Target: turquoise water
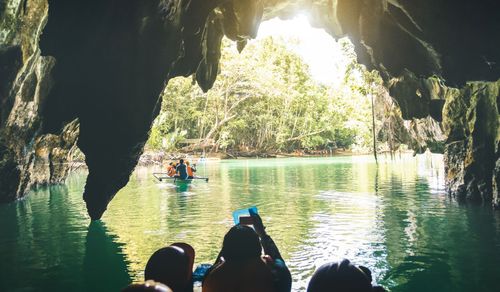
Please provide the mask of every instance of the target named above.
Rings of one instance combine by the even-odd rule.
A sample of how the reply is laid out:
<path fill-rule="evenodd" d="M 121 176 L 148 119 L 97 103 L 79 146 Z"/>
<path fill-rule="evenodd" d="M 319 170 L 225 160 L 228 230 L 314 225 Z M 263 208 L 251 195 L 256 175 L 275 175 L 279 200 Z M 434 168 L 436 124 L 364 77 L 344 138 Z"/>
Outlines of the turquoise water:
<path fill-rule="evenodd" d="M 315 268 L 326 262 L 346 258 L 371 269 L 377 282 L 395 291 L 500 291 L 497 280 L 500 273 L 500 215 L 487 207 L 458 205 L 444 194 L 444 174 L 441 156 L 421 156 L 414 158 L 405 156 L 392 161 L 385 159 L 377 168 L 371 157 L 349 157 L 219 161 L 200 165 L 199 174 L 210 176 L 209 184 L 199 180 L 186 186 L 154 182 L 152 175 L 154 168 L 140 168 L 132 175 L 130 183 L 113 200 L 101 222 L 90 224 L 81 196 L 87 174 L 77 173 L 70 176 L 66 185 L 38 189 L 22 201 L 0 206 L 0 291 L 117 291 L 132 281 L 142 279 L 144 266 L 148 258 L 156 249 L 176 241 L 185 241 L 196 247 L 196 263 L 212 262 L 219 250 L 223 236 L 231 225 L 232 210 L 257 205 L 269 233 L 276 241 L 294 277 L 293 291 L 304 291 L 308 281 Z"/>

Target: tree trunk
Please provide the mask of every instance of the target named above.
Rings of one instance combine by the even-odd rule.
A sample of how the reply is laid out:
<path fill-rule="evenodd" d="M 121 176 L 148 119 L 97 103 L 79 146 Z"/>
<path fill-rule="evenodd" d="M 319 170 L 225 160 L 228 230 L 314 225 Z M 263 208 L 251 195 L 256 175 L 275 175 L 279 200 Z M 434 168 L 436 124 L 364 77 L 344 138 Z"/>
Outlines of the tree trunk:
<path fill-rule="evenodd" d="M 370 92 L 371 100 L 372 118 L 372 124 L 373 142 L 373 151 L 376 163 L 377 165 L 378 163 L 377 151 L 376 138 L 375 117 L 374 100 L 374 95 L 371 93 Z M 371 91 L 371 87 L 370 90 Z"/>

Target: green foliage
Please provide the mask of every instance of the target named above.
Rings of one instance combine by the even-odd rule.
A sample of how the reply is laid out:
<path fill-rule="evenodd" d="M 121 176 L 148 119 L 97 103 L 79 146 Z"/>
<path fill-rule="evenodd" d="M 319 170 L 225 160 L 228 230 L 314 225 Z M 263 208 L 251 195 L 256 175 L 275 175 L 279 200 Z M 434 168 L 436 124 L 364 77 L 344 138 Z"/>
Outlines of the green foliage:
<path fill-rule="evenodd" d="M 174 129 L 172 132 L 166 132 L 164 125 L 160 125 L 156 126 L 154 125 L 152 129 L 150 134 L 150 138 L 148 142 L 149 147 L 153 149 L 159 149 L 167 151 L 173 151 L 177 149 L 180 142 L 186 138 L 187 131 L 185 130 Z"/>
<path fill-rule="evenodd" d="M 233 150 L 283 151 L 329 149 L 337 147 L 349 148 L 353 145 L 360 147 L 368 147 L 371 142 L 371 113 L 369 100 L 366 96 L 367 92 L 366 71 L 357 66 L 354 50 L 348 41 L 343 44 L 345 56 L 350 62 L 349 68 L 350 72 L 344 83 L 335 88 L 320 84 L 312 78 L 307 64 L 296 54 L 286 47 L 282 40 L 267 38 L 249 45 L 243 53 L 239 54 L 233 44 L 224 39 L 223 46 L 220 73 L 214 86 L 208 93 L 204 93 L 190 78 L 177 78 L 170 81 L 164 93 L 161 111 L 153 126 L 148 147 L 155 149 L 173 150 L 178 146 L 178 142 L 184 138 L 199 139 L 200 145 L 209 140 L 215 141 L 214 149 Z"/>

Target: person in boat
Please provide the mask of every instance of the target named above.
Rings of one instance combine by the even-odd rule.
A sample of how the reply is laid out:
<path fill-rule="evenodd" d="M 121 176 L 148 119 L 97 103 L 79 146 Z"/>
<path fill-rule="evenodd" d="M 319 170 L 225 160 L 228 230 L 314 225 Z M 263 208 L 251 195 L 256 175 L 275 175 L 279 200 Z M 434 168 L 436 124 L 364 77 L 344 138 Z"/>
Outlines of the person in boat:
<path fill-rule="evenodd" d="M 188 178 L 187 168 L 186 164 L 185 164 L 183 159 L 180 159 L 179 163 L 176 168 L 176 173 L 175 178 L 183 179 L 183 180 Z"/>
<path fill-rule="evenodd" d="M 145 268 L 144 275 L 146 281 L 149 280 L 160 282 L 167 285 L 174 292 L 193 292 L 193 286 L 192 275 L 195 256 L 195 252 L 192 246 L 186 243 L 175 243 L 169 246 L 159 249 L 149 259 Z"/>
<path fill-rule="evenodd" d="M 239 224 L 231 228 L 224 238 L 223 242 L 223 246 L 215 263 L 207 272 L 202 285 L 202 292 L 224 292 L 234 291 L 257 292 L 290 292 L 292 280 L 290 272 L 287 267 L 277 247 L 271 238 L 266 232 L 259 214 L 251 214 L 255 230 L 250 227 Z M 262 256 L 262 248 L 265 252 Z"/>
<path fill-rule="evenodd" d="M 161 283 L 150 280 L 143 283 L 137 284 L 131 284 L 122 290 L 122 292 L 173 292 L 169 287 Z"/>
<path fill-rule="evenodd" d="M 356 266 L 351 264 L 349 260 L 345 259 L 339 263 L 329 263 L 322 266 L 314 273 L 308 285 L 307 292 L 327 292 L 344 291 L 367 292 L 382 292 L 386 291 L 382 286 L 371 286 L 372 278 L 371 271 L 367 268 L 363 266 Z"/>
<path fill-rule="evenodd" d="M 191 166 L 189 162 L 190 161 L 186 161 L 187 172 L 188 174 L 188 179 L 190 179 L 194 178 L 194 174 L 196 171 L 195 165 Z"/>
<path fill-rule="evenodd" d="M 168 167 L 167 168 L 167 174 L 170 178 L 171 177 L 175 176 L 176 172 L 176 166 L 174 162 L 170 162 Z"/>

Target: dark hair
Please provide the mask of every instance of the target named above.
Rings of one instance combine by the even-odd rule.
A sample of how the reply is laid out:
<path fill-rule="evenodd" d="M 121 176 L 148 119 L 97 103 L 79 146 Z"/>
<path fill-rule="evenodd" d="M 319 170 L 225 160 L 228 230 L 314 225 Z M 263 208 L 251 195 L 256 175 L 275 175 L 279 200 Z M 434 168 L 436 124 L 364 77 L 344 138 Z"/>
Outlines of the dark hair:
<path fill-rule="evenodd" d="M 357 267 L 351 264 L 349 260 L 345 259 L 339 263 L 331 263 L 323 265 L 315 272 L 310 281 L 308 287 L 307 292 L 355 292 L 386 291 L 381 287 L 372 287 L 371 283 L 372 279 L 371 273 L 369 269 L 363 266 Z"/>
<path fill-rule="evenodd" d="M 191 275 L 187 274 L 188 267 L 190 264 L 190 260 L 189 256 L 182 248 L 175 246 L 169 246 L 158 250 L 151 256 L 147 263 L 145 270 L 145 280 L 152 280 L 160 282 L 169 286 L 174 292 L 183 291 L 189 283 L 191 279 Z"/>
<path fill-rule="evenodd" d="M 230 229 L 224 238 L 222 251 L 222 255 L 226 261 L 244 261 L 249 259 L 261 257 L 262 249 L 259 238 L 255 231 L 251 228 L 247 226 L 240 225 L 236 225 Z"/>
<path fill-rule="evenodd" d="M 151 280 L 140 284 L 131 284 L 123 289 L 122 292 L 171 292 L 172 290 L 168 287 L 161 283 L 152 281 Z"/>
<path fill-rule="evenodd" d="M 180 159 L 179 163 L 180 161 L 180 164 L 184 163 L 184 160 L 182 159 Z"/>

